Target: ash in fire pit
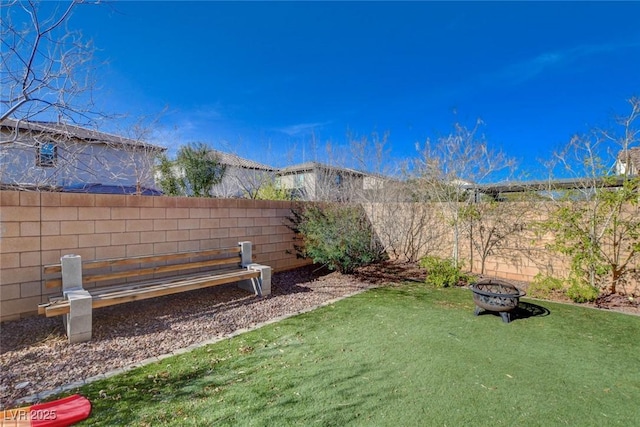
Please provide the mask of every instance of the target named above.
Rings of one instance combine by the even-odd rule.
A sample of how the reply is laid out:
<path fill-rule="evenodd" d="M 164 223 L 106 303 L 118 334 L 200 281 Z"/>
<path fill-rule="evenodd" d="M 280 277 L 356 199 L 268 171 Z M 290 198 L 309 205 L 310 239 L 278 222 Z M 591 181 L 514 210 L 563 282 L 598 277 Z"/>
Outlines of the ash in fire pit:
<path fill-rule="evenodd" d="M 473 299 L 476 306 L 474 313 L 477 316 L 484 310 L 495 312 L 499 312 L 504 322 L 509 323 L 512 319 L 512 313 L 517 307 L 519 303 L 519 298 L 525 295 L 525 292 L 518 289 L 513 285 L 505 281 L 497 279 L 483 279 L 469 286 L 473 293 Z"/>

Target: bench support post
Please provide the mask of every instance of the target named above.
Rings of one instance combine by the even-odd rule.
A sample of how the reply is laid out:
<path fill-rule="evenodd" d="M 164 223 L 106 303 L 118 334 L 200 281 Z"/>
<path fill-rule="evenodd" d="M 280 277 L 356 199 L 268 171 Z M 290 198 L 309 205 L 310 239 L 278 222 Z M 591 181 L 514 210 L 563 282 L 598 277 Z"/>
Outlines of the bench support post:
<path fill-rule="evenodd" d="M 253 263 L 252 258 L 252 243 L 249 241 L 245 241 L 243 242 L 239 242 L 239 244 L 241 248 L 241 265 L 242 267 L 246 267 L 251 264 Z"/>
<path fill-rule="evenodd" d="M 254 293 L 259 296 L 267 296 L 271 294 L 271 267 L 254 263 L 247 265 L 247 269 L 261 272 L 259 277 L 255 279 L 243 280 L 238 282 L 238 287 L 244 290 Z"/>
<path fill-rule="evenodd" d="M 272 272 L 270 266 L 262 265 L 253 263 L 247 267 L 251 270 L 256 270 L 260 272 L 260 276 L 257 280 L 258 282 L 256 287 L 258 290 L 258 296 L 267 296 L 271 294 L 271 278 Z"/>
<path fill-rule="evenodd" d="M 271 267 L 254 263 L 252 259 L 252 244 L 250 241 L 239 242 L 241 249 L 241 266 L 250 270 L 255 270 L 260 272 L 260 277 L 257 279 L 243 280 L 238 283 L 239 288 L 252 292 L 259 296 L 266 296 L 271 294 Z"/>
<path fill-rule="evenodd" d="M 89 292 L 83 289 L 82 284 L 82 264 L 81 257 L 77 255 L 66 255 L 61 258 L 63 293 L 65 299 L 69 301 L 70 308 L 70 312 L 63 317 L 63 321 L 67 335 L 69 343 L 77 343 L 91 340 L 92 334 L 92 297 Z"/>

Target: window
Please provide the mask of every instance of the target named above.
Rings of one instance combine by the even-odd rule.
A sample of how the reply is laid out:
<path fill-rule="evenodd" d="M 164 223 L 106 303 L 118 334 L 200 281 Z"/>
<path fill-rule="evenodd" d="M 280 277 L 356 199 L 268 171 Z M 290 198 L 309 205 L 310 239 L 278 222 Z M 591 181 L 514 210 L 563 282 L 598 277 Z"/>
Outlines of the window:
<path fill-rule="evenodd" d="M 37 166 L 44 167 L 53 167 L 56 165 L 57 157 L 57 146 L 51 142 L 46 143 L 38 143 L 37 148 L 37 155 L 36 162 Z"/>

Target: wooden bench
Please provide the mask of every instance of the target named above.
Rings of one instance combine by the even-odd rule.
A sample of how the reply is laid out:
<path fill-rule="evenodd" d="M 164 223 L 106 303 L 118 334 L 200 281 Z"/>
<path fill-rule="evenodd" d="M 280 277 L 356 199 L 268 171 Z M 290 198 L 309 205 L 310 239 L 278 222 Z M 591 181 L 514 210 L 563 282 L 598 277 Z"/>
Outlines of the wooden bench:
<path fill-rule="evenodd" d="M 168 254 L 109 259 L 82 262 L 81 257 L 76 255 L 64 255 L 59 264 L 44 266 L 43 270 L 46 288 L 62 288 L 63 295 L 38 306 L 38 312 L 48 317 L 63 315 L 69 342 L 79 342 L 91 340 L 92 309 L 98 308 L 235 282 L 239 282 L 240 287 L 261 296 L 270 294 L 271 282 L 271 267 L 252 263 L 251 242 L 240 242 L 237 247 L 184 252 Z"/>

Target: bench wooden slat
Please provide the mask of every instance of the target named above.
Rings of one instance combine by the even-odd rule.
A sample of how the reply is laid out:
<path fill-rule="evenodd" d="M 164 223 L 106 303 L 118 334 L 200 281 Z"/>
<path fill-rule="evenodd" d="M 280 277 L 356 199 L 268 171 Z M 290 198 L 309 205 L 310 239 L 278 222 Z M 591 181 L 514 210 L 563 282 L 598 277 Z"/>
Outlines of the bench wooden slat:
<path fill-rule="evenodd" d="M 60 315 L 68 314 L 70 311 L 70 306 L 68 300 L 62 300 L 46 304 L 39 304 L 38 309 L 39 314 L 43 314 L 47 317 L 54 317 Z"/>
<path fill-rule="evenodd" d="M 125 283 L 118 285 L 108 285 L 87 290 L 93 295 L 97 295 L 105 293 L 118 292 L 122 290 L 127 290 L 170 283 L 178 281 L 184 281 L 198 278 L 206 276 L 210 276 L 222 274 L 234 273 L 246 271 L 246 269 L 238 267 L 230 268 L 217 269 L 213 271 L 204 271 L 192 273 L 186 275 L 172 276 Z"/>
<path fill-rule="evenodd" d="M 99 260 L 83 262 L 83 269 L 89 269 L 100 268 L 124 265 L 129 265 L 143 263 L 150 263 L 177 260 L 190 258 L 205 257 L 227 254 L 236 257 L 241 253 L 241 247 L 231 247 L 229 248 L 216 249 L 200 251 L 194 251 L 160 255 L 150 255 L 134 257 L 110 259 L 106 260 Z"/>
<path fill-rule="evenodd" d="M 239 247 L 231 247 L 199 251 L 197 250 L 171 254 L 155 255 L 146 255 L 133 257 L 102 260 L 87 261 L 83 262 L 83 269 L 107 267 L 117 265 L 135 264 L 145 262 L 155 262 L 168 261 L 196 257 L 203 257 L 227 254 L 234 255 L 241 253 L 241 248 Z M 61 273 L 62 269 L 61 264 L 57 263 L 44 266 L 43 270 L 44 274 L 48 274 Z"/>
<path fill-rule="evenodd" d="M 146 287 L 119 292 L 115 294 L 106 294 L 96 295 L 92 303 L 93 308 L 104 307 L 129 302 L 167 295 L 219 285 L 235 282 L 239 280 L 251 279 L 259 277 L 259 271 L 244 270 L 232 274 L 211 276 L 180 282 L 169 283 L 161 285 Z"/>
<path fill-rule="evenodd" d="M 44 266 L 43 270 L 44 274 L 50 274 L 57 273 L 61 273 L 62 269 L 62 268 L 61 264 L 55 264 L 53 265 L 48 265 Z"/>
<path fill-rule="evenodd" d="M 106 281 L 114 279 L 118 279 L 170 272 L 182 271 L 199 268 L 218 266 L 235 264 L 240 262 L 239 256 L 230 258 L 222 258 L 204 261 L 190 263 L 174 264 L 152 267 L 144 269 L 135 269 L 116 272 L 112 272 L 95 275 L 89 275 L 83 276 L 83 284 Z M 45 288 L 54 288 L 62 286 L 62 278 L 49 279 L 45 281 Z M 158 262 L 155 259 L 148 262 Z M 102 268 L 104 267 L 103 262 L 100 262 Z M 83 263 L 83 270 L 86 268 Z"/>
<path fill-rule="evenodd" d="M 83 283 L 99 282 L 130 277 L 144 276 L 148 275 L 179 271 L 182 271 L 200 268 L 238 263 L 238 260 L 232 259 L 216 259 L 213 260 L 181 264 L 175 264 L 138 269 L 108 273 L 96 275 L 88 275 L 83 277 Z"/>
<path fill-rule="evenodd" d="M 154 284 L 145 283 L 131 284 L 129 289 L 120 289 L 113 292 L 107 288 L 93 292 L 89 291 L 93 295 L 92 307 L 97 308 L 146 299 L 214 286 L 230 283 L 240 280 L 258 278 L 261 274 L 257 271 L 241 269 L 234 272 L 228 272 L 223 274 L 207 275 L 203 275 L 186 279 Z M 44 314 L 48 317 L 52 317 L 69 313 L 69 302 L 65 300 L 60 300 L 47 304 L 43 304 L 39 305 L 38 310 L 40 314 Z"/>
<path fill-rule="evenodd" d="M 46 310 L 47 308 L 66 301 L 61 297 L 55 297 L 50 299 L 48 303 L 42 303 L 38 305 L 38 314 L 41 315 L 46 314 Z"/>
<path fill-rule="evenodd" d="M 56 279 L 45 280 L 45 287 L 50 289 L 53 288 L 57 288 L 62 287 L 62 279 L 60 278 Z"/>

